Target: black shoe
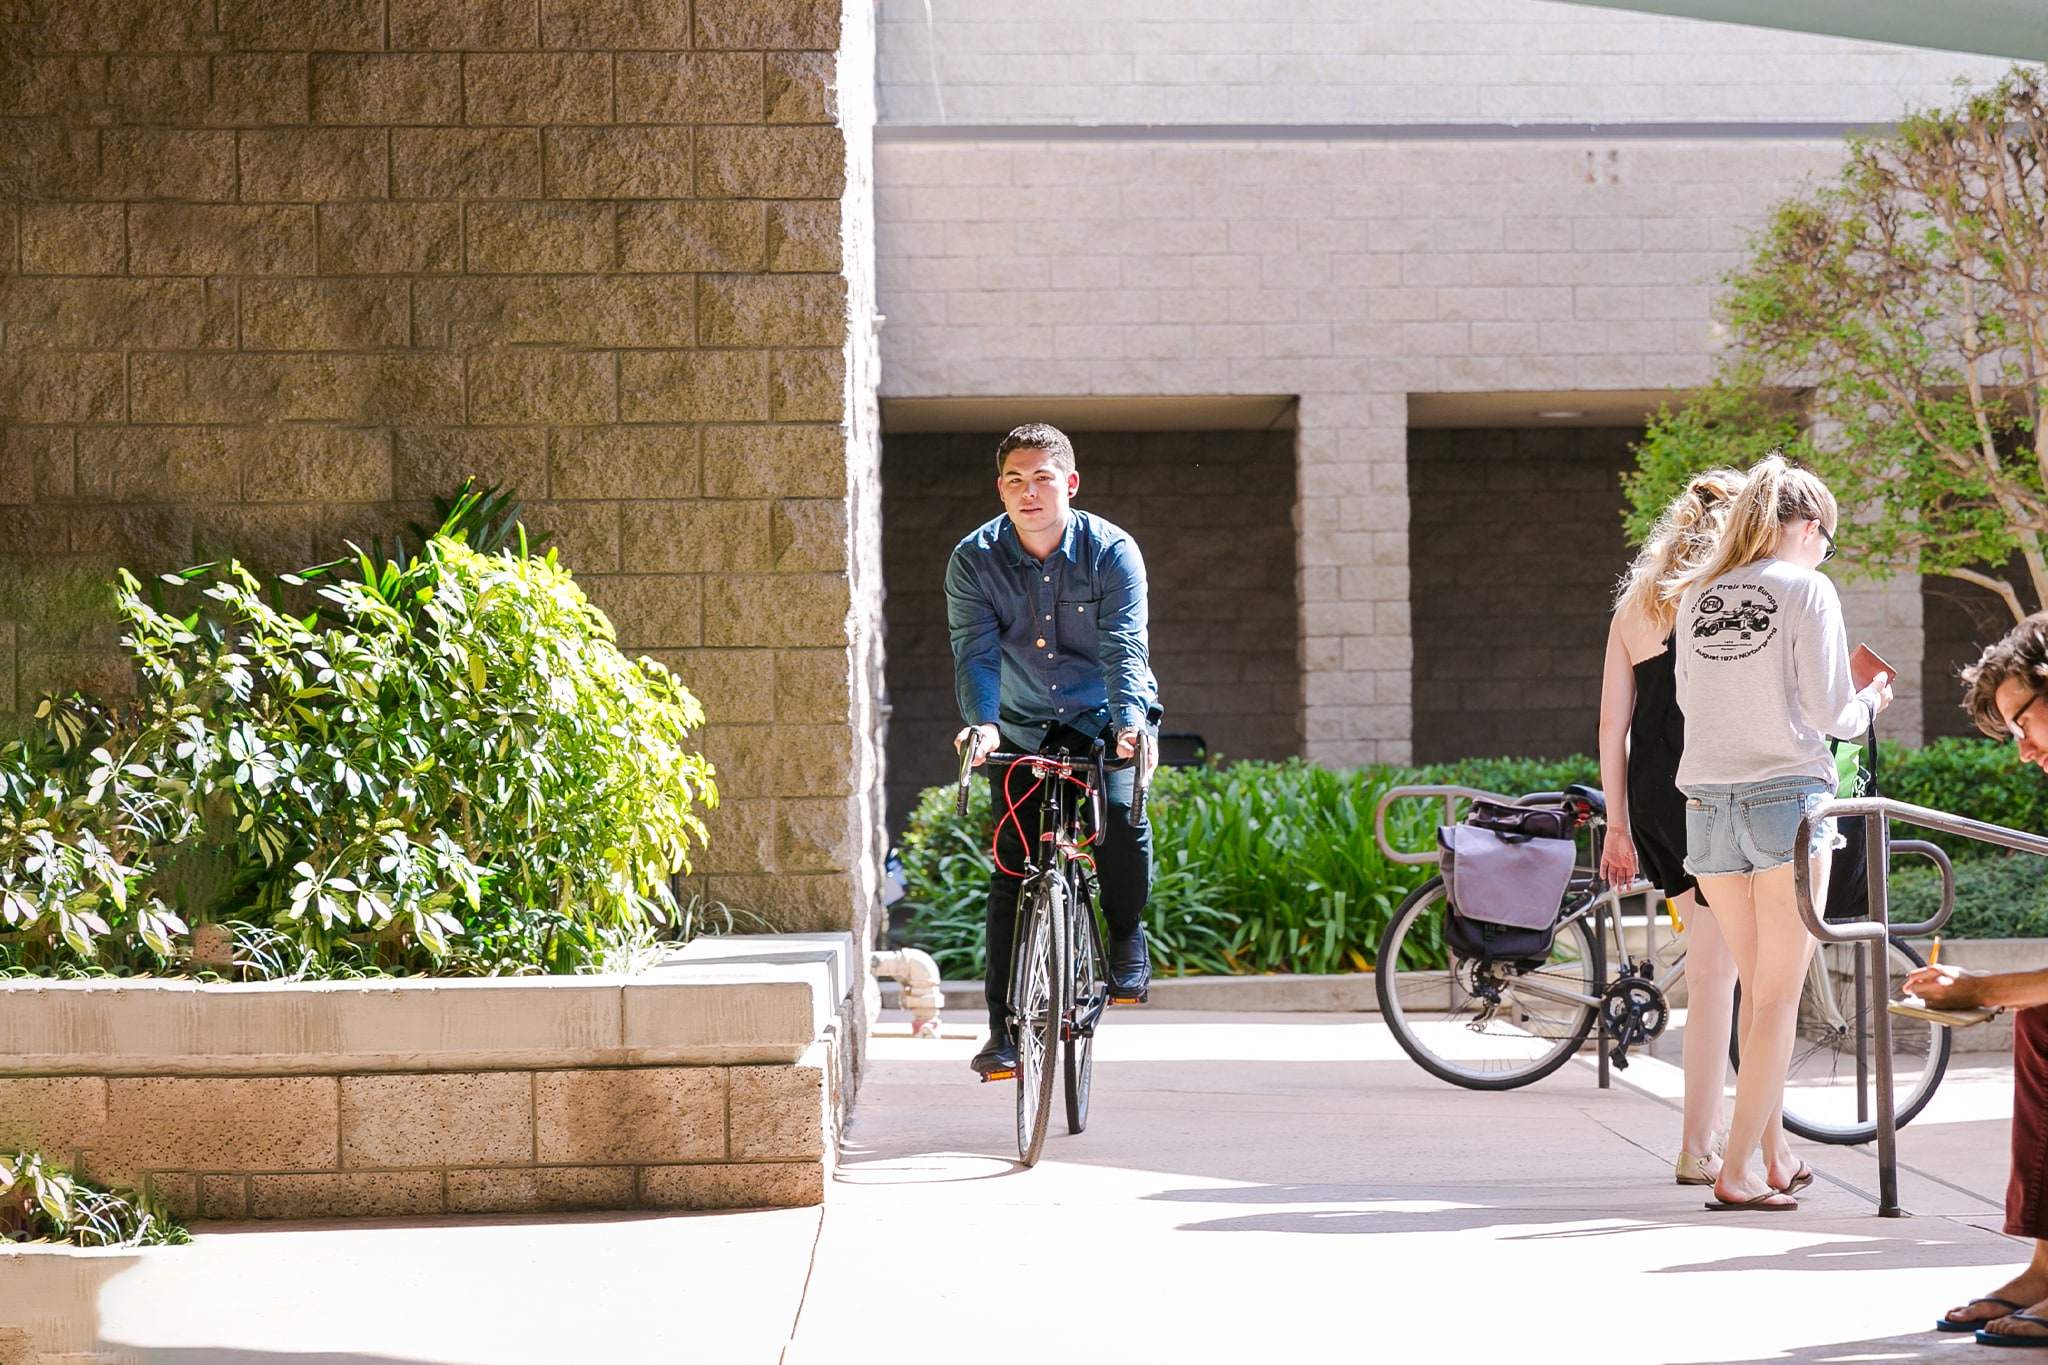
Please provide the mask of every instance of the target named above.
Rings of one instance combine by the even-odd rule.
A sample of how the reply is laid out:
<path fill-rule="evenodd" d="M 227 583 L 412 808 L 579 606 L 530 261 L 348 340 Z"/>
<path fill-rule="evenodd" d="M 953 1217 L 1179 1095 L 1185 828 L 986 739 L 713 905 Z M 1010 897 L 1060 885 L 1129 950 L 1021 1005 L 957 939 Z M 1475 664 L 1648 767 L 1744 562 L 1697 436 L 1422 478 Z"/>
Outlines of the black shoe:
<path fill-rule="evenodd" d="M 1152 976 L 1148 940 L 1141 925 L 1134 935 L 1113 945 L 1111 952 L 1109 999 L 1113 1004 L 1145 1004 L 1149 998 L 1149 988 Z"/>
<path fill-rule="evenodd" d="M 984 1082 L 1014 1078 L 1019 1063 L 1017 1046 L 1008 1039 L 1004 1030 L 1002 1034 L 992 1036 L 971 1061 L 971 1067 Z"/>

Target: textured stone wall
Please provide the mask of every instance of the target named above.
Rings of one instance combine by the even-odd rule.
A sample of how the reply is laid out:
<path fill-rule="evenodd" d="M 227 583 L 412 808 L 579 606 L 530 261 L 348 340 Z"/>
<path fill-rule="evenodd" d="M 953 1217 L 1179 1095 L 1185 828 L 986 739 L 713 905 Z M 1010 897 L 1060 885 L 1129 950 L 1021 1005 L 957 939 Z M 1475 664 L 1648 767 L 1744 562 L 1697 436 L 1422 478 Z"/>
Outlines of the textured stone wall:
<path fill-rule="evenodd" d="M 1415 663 L 1414 754 L 1417 763 L 1496 755 L 1557 756 L 1596 751 L 1598 699 L 1613 586 L 1629 555 L 1621 530 L 1619 473 L 1632 465 L 1629 446 L 1639 429 L 1569 428 L 1544 430 L 1446 429 L 1412 431 L 1409 438 L 1410 535 Z"/>
<path fill-rule="evenodd" d="M 1200 733 L 1213 751 L 1235 758 L 1278 758 L 1300 753 L 1295 568 L 1293 433 L 1219 431 L 1158 433 L 1073 433 L 1083 482 L 1076 503 L 1135 535 L 1147 563 L 1153 668 L 1161 683 L 1165 730 Z M 887 580 L 888 683 L 892 707 L 888 787 L 890 824 L 899 830 L 919 789 L 956 776 L 949 743 L 959 727 L 943 591 L 946 558 L 960 537 L 1002 511 L 994 486 L 995 433 L 968 435 L 891 435 L 885 443 L 884 557 Z"/>
<path fill-rule="evenodd" d="M 114 562 L 159 569 L 224 549 L 280 566 L 401 526 L 468 473 L 512 486 L 632 647 L 670 662 L 706 702 L 724 796 L 703 889 L 792 927 L 860 927 L 871 900 L 880 770 L 872 755 L 877 594 L 870 586 L 873 507 L 870 18 L 867 5 L 798 0 L 10 0 L 0 84 L 0 423 L 0 553 L 0 710 L 28 706 L 43 687 L 110 670 L 107 635 L 79 629 L 78 591 L 52 588 L 60 568 L 95 580 Z"/>

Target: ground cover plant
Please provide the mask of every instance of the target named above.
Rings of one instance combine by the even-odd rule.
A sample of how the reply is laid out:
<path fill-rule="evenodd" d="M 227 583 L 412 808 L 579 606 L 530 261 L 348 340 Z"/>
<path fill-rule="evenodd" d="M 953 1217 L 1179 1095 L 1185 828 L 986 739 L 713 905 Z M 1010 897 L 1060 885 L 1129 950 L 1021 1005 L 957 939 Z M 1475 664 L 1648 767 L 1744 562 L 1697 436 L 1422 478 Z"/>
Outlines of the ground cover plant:
<path fill-rule="evenodd" d="M 1392 910 L 1430 870 L 1394 863 L 1382 856 L 1372 833 L 1373 807 L 1388 786 L 1398 782 L 1450 782 L 1503 791 L 1545 790 L 1583 777 L 1591 761 L 1579 758 L 1555 763 L 1538 760 L 1482 760 L 1409 771 L 1380 768 L 1338 772 L 1300 761 L 1250 761 L 1159 770 L 1150 800 L 1156 870 L 1146 918 L 1158 969 L 1170 974 L 1367 971 Z M 968 817 L 955 816 L 951 786 L 924 791 L 899 848 L 911 907 L 906 941 L 932 952 L 944 973 L 956 979 L 978 977 L 983 969 L 982 918 L 988 872 L 989 783 L 976 781 Z M 1397 806 L 1389 827 L 1402 848 L 1431 848 L 1438 811 L 1422 802 Z"/>
<path fill-rule="evenodd" d="M 182 1244 L 190 1241 L 189 1232 L 146 1195 L 106 1190 L 69 1173 L 35 1152 L 0 1154 L 0 1241 L 11 1243 L 54 1243 L 90 1247 L 125 1247 Z"/>
<path fill-rule="evenodd" d="M 1514 795 L 1597 781 L 1597 761 L 1582 755 L 1559 759 L 1492 758 L 1406 769 L 1380 767 L 1338 772 L 1302 762 L 1236 762 L 1160 770 L 1151 801 L 1156 871 L 1147 917 L 1157 969 L 1167 974 L 1325 973 L 1369 970 L 1392 909 L 1433 870 L 1392 863 L 1377 850 L 1370 818 L 1381 793 L 1395 784 L 1451 784 Z M 953 980 L 980 977 L 990 824 L 989 783 L 976 782 L 967 818 L 955 816 L 951 786 L 924 791 L 900 844 L 909 912 L 904 942 L 930 951 Z M 1983 740 L 1947 739 L 1916 750 L 1885 744 L 1879 769 L 1886 795 L 2020 828 L 2048 830 L 2048 786 L 2035 771 L 2015 764 L 2007 747 Z M 1982 845 L 1955 842 L 1959 907 L 1947 933 L 1960 937 L 1997 937 L 2048 932 L 2048 863 L 1996 856 Z M 1931 868 L 1902 858 L 1895 866 L 1894 915 L 1901 920 L 1926 918 L 1938 895 Z M 1402 849 L 1430 848 L 1441 808 L 1418 802 L 1396 807 L 1388 827 Z M 1900 826 L 1896 838 L 1921 833 Z"/>
<path fill-rule="evenodd" d="M 611 627 L 551 551 L 538 553 L 516 529 L 516 511 L 489 493 L 466 492 L 412 549 L 366 553 L 266 583 L 234 561 L 204 564 L 147 584 L 123 570 L 114 597 L 137 680 L 135 696 L 117 702 L 77 695 L 44 700 L 30 733 L 0 750 L 0 969 L 45 974 L 190 968 L 192 926 L 211 921 L 231 925 L 238 974 L 284 975 L 427 971 L 464 974 L 589 970 L 617 962 L 678 912 L 669 884 L 706 836 L 700 813 L 717 802 L 712 770 L 690 740 L 704 718 L 698 702 L 664 666 L 620 653 Z"/>

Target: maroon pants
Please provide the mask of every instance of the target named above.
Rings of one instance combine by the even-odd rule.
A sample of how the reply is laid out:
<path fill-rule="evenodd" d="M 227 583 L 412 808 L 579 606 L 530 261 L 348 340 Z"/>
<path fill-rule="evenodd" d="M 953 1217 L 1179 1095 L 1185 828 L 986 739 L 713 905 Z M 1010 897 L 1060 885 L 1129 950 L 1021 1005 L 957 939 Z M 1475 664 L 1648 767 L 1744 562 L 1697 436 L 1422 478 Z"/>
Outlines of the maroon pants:
<path fill-rule="evenodd" d="M 2012 1157 L 2004 1230 L 2008 1235 L 2048 1240 L 2048 1004 L 2019 1010 L 2014 1015 L 2014 1097 L 2012 1125 Z"/>

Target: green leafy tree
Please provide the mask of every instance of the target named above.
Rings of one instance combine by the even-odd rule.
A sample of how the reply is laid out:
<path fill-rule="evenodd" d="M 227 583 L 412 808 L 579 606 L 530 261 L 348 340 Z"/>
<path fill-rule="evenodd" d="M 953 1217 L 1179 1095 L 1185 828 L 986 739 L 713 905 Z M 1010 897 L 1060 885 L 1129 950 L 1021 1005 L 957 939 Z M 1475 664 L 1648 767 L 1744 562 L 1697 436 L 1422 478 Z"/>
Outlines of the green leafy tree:
<path fill-rule="evenodd" d="M 1915 113 L 1886 134 L 1852 139 L 1838 180 L 1780 204 L 1751 243 L 1747 260 L 1728 275 L 1721 309 L 1731 342 L 1711 383 L 1686 404 L 1659 412 L 1638 449 L 1638 467 L 1626 480 L 1629 531 L 1638 541 L 1690 473 L 1720 464 L 1744 466 L 1775 446 L 1819 471 L 1858 523 L 1843 545 L 1853 571 L 1875 575 L 1907 570 L 1946 575 L 1997 593 L 2015 617 L 2048 598 L 2048 433 L 2041 420 L 2048 377 L 2048 100 L 2041 71 L 2021 66 L 1989 89 L 1963 93 L 1952 107 Z"/>

